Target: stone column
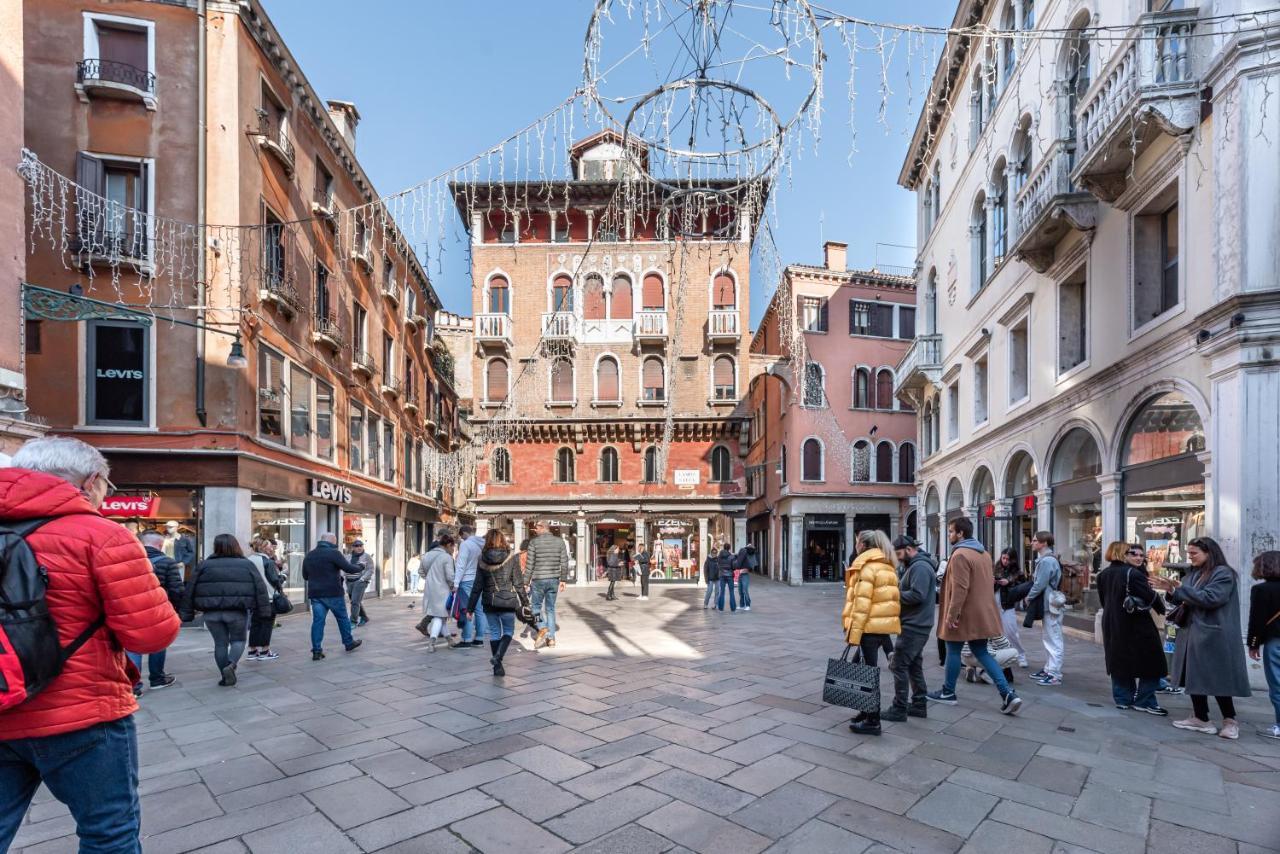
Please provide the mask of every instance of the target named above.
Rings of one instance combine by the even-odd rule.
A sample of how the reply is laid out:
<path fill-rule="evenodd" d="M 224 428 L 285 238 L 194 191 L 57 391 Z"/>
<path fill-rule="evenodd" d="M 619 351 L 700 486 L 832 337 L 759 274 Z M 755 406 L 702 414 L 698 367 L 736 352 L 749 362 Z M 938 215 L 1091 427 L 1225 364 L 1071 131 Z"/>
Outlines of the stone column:
<path fill-rule="evenodd" d="M 747 543 L 747 520 L 745 515 L 733 516 L 734 536 L 734 542 L 735 552 L 745 547 Z"/>
<path fill-rule="evenodd" d="M 855 515 L 851 513 L 845 514 L 845 534 L 844 543 L 846 555 L 854 551 L 855 539 L 857 532 L 854 528 Z"/>
<path fill-rule="evenodd" d="M 517 516 L 513 520 L 513 541 L 512 546 L 517 549 L 525 536 L 525 518 Z"/>
<path fill-rule="evenodd" d="M 646 531 L 646 518 L 643 516 L 638 516 L 634 518 L 635 540 L 637 548 L 643 545 L 647 542 Z"/>
<path fill-rule="evenodd" d="M 1037 515 L 1037 530 L 1052 530 L 1052 488 L 1045 488 L 1035 491 Z"/>
<path fill-rule="evenodd" d="M 1014 244 L 1019 236 L 1017 210 L 1015 202 L 1017 171 L 1017 165 L 1011 161 L 1006 164 L 1005 174 L 1006 182 L 1006 229 L 1005 250 L 1006 256 L 1010 253 Z M 1011 151 L 1010 156 L 1016 156 Z"/>
<path fill-rule="evenodd" d="M 1011 499 L 997 499 L 993 502 L 995 515 L 997 520 L 994 526 L 994 538 L 993 547 L 996 555 L 1005 548 L 1012 546 L 1012 523 L 1010 519 L 1001 517 L 1011 517 L 1013 503 Z"/>
<path fill-rule="evenodd" d="M 982 287 L 991 272 L 995 269 L 996 261 L 994 251 L 995 247 L 994 236 L 994 220 L 995 200 L 991 192 L 991 188 L 989 187 L 983 202 L 984 215 L 986 224 L 985 245 L 986 266 L 982 272 L 982 282 L 978 283 L 978 288 Z"/>
<path fill-rule="evenodd" d="M 237 487 L 204 487 L 204 514 L 201 524 L 202 529 L 200 533 L 203 543 L 203 554 L 207 556 L 213 552 L 213 541 L 217 534 L 225 532 L 244 532 L 252 530 L 251 496 L 250 490 Z M 315 542 L 299 544 L 304 552 L 314 547 Z"/>
<path fill-rule="evenodd" d="M 577 540 L 576 559 L 576 586 L 586 586 L 589 582 L 592 568 L 590 564 L 587 523 L 584 516 L 580 515 L 576 521 L 576 536 Z"/>
<path fill-rule="evenodd" d="M 698 549 L 696 557 L 695 570 L 698 570 L 703 562 L 709 554 L 710 545 L 709 528 L 709 521 L 707 517 L 698 517 Z M 701 571 L 697 572 L 698 583 L 702 585 L 701 575 Z"/>
<path fill-rule="evenodd" d="M 803 582 L 804 529 L 804 521 L 803 516 L 791 516 L 790 554 L 788 562 L 789 574 L 789 583 L 793 586 L 800 586 Z"/>
<path fill-rule="evenodd" d="M 1121 514 L 1122 497 L 1121 492 L 1121 475 L 1116 473 L 1097 476 L 1101 492 L 1101 505 L 1102 527 L 1101 546 L 1104 550 L 1111 542 L 1124 540 L 1124 524 Z"/>

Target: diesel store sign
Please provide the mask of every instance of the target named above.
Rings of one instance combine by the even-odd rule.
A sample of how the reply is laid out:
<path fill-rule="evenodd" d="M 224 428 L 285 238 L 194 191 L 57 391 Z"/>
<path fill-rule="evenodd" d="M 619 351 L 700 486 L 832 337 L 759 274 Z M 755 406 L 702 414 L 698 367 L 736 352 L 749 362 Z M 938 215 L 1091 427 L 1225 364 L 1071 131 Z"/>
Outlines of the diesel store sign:
<path fill-rule="evenodd" d="M 309 479 L 311 497 L 326 501 L 345 505 L 350 503 L 352 499 L 352 492 L 350 487 L 340 483 L 316 479 Z"/>

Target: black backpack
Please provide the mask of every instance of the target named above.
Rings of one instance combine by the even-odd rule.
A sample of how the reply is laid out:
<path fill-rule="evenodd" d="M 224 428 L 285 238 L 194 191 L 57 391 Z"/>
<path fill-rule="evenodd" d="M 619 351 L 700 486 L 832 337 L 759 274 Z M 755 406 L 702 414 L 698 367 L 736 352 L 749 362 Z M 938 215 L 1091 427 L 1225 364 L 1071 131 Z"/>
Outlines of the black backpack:
<path fill-rule="evenodd" d="M 66 662 L 106 621 L 102 614 L 65 648 L 60 646 L 57 629 L 46 600 L 48 573 L 38 562 L 25 538 L 56 516 L 15 522 L 0 522 L 0 712 L 18 706 L 44 688 L 60 674 Z"/>

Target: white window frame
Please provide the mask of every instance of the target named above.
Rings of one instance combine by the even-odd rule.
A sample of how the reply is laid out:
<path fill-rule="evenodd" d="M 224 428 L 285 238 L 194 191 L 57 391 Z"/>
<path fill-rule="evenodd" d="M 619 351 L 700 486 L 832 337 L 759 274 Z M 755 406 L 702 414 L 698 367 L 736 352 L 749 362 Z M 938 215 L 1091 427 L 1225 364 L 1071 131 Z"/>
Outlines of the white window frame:
<path fill-rule="evenodd" d="M 139 271 L 149 277 L 155 274 L 155 249 L 156 245 L 155 226 L 157 217 L 156 208 L 156 177 L 155 158 L 123 155 L 81 149 L 78 153 L 104 162 L 135 163 L 146 167 L 146 202 L 147 206 L 146 219 L 147 258 L 136 265 Z"/>
<path fill-rule="evenodd" d="M 802 408 L 813 410 L 829 409 L 830 401 L 825 387 L 826 375 L 825 365 L 816 361 L 809 361 L 804 364 L 804 375 L 802 379 L 800 401 Z M 809 404 L 806 395 L 808 388 L 808 368 L 810 364 L 818 368 L 819 378 L 820 403 L 816 404 Z"/>
<path fill-rule="evenodd" d="M 738 383 L 738 359 L 730 353 L 713 353 L 711 359 L 711 369 L 708 373 L 708 384 L 709 399 L 713 405 L 729 405 L 736 404 L 740 398 L 740 387 Z M 733 366 L 734 394 L 732 400 L 718 400 L 715 395 L 715 367 L 716 361 L 721 358 L 728 358 Z"/>
<path fill-rule="evenodd" d="M 88 423 L 88 409 L 87 402 L 89 377 L 88 372 L 88 323 L 77 323 L 77 343 L 78 351 L 77 366 L 79 375 L 76 430 L 88 432 L 143 433 L 154 432 L 157 428 L 157 384 L 156 380 L 157 358 L 157 325 L 144 326 L 148 339 L 148 399 L 147 403 L 148 419 L 147 424 L 131 425 L 101 425 Z M 254 418 L 258 415 L 255 408 Z M 128 318 L 119 318 L 127 322 Z"/>
<path fill-rule="evenodd" d="M 960 435 L 959 423 L 960 397 L 960 387 L 958 377 L 945 385 L 945 393 L 946 431 L 944 448 L 959 443 Z"/>
<path fill-rule="evenodd" d="M 261 433 L 257 402 L 260 391 L 259 374 L 260 364 L 255 360 L 253 381 L 255 405 L 253 413 L 254 421 L 254 436 L 256 440 L 272 448 L 334 468 L 338 467 L 337 449 L 341 443 L 337 434 L 338 424 L 338 387 L 317 375 L 304 365 L 291 359 L 279 349 L 265 343 L 260 342 L 257 357 L 260 361 L 263 348 L 282 358 L 283 365 L 282 376 L 285 385 L 286 399 L 282 403 L 282 435 L 281 444 L 264 438 Z M 292 396 L 292 374 L 295 366 L 309 376 L 309 438 L 307 451 L 298 450 L 292 446 L 292 417 L 288 398 Z M 316 440 L 315 420 L 316 416 L 316 383 L 318 379 L 333 389 L 332 415 L 334 432 L 333 443 L 335 448 L 333 459 L 326 459 L 315 454 Z M 365 413 L 364 423 L 366 435 L 360 439 L 367 463 L 367 427 L 369 416 L 380 416 L 371 408 L 349 400 L 349 406 L 358 404 Z M 348 419 L 345 425 L 349 433 L 350 423 L 348 411 Z"/>
<path fill-rule="evenodd" d="M 497 408 L 504 406 L 510 400 L 511 390 L 511 366 L 509 360 L 501 356 L 495 356 L 486 360 L 484 364 L 483 376 L 484 386 L 482 390 L 482 407 Z M 499 361 L 504 363 L 508 371 L 507 380 L 506 398 L 502 400 L 493 400 L 489 398 L 489 372 L 492 364 Z"/>
<path fill-rule="evenodd" d="M 147 72 L 157 78 L 156 57 L 155 20 L 87 11 L 82 13 L 83 23 L 82 60 L 100 59 L 100 48 L 97 27 L 98 22 L 145 31 L 147 36 Z M 148 93 L 123 84 L 115 84 L 139 94 L 148 110 L 155 110 L 158 103 L 158 93 Z M 76 89 L 82 91 L 83 87 L 78 83 Z"/>
<path fill-rule="evenodd" d="M 875 444 L 868 436 L 857 436 L 849 443 L 849 483 L 854 484 L 865 484 L 874 483 L 875 449 Z M 867 478 L 863 480 L 855 478 L 856 468 L 854 455 L 860 442 L 865 443 L 868 449 L 867 472 Z"/>
<path fill-rule="evenodd" d="M 567 356 L 556 356 L 548 361 L 547 370 L 546 406 L 550 408 L 561 407 L 570 408 L 577 405 L 577 387 L 576 364 L 572 358 Z M 557 400 L 554 396 L 554 368 L 556 363 L 562 361 L 568 362 L 570 369 L 571 397 L 567 400 Z M 510 383 L 510 376 L 507 382 Z"/>
<path fill-rule="evenodd" d="M 734 283 L 734 305 L 733 310 L 738 311 L 742 310 L 741 283 L 738 275 L 730 266 L 716 269 L 709 278 L 707 287 L 708 311 L 717 310 L 714 303 L 715 279 L 722 274 L 730 276 Z"/>
<path fill-rule="evenodd" d="M 1127 294 L 1127 307 L 1129 334 L 1128 341 L 1132 342 L 1186 311 L 1187 303 L 1186 271 L 1187 263 L 1186 249 L 1187 243 L 1187 209 L 1186 184 L 1181 175 L 1172 175 L 1154 185 L 1132 208 L 1127 218 L 1128 233 Z M 1136 280 L 1134 266 L 1136 259 L 1136 217 L 1147 215 L 1143 212 L 1158 197 L 1167 191 L 1172 184 L 1177 184 L 1177 198 L 1174 204 L 1178 209 L 1179 225 L 1178 300 L 1174 306 L 1140 326 L 1134 327 L 1135 314 Z"/>
<path fill-rule="evenodd" d="M 1082 312 L 1085 320 L 1084 357 L 1079 363 L 1064 371 L 1060 369 L 1060 353 L 1062 325 L 1061 298 L 1061 289 L 1067 282 L 1066 278 L 1055 283 L 1055 372 L 1057 382 L 1061 383 L 1085 371 L 1090 367 L 1092 354 L 1092 338 L 1093 326 L 1091 313 L 1093 289 L 1090 285 L 1090 265 L 1087 259 L 1083 265 L 1075 268 L 1069 278 L 1077 271 L 1083 268 L 1084 282 L 1084 298 Z"/>
<path fill-rule="evenodd" d="M 973 396 L 973 428 L 975 432 L 989 425 L 991 416 L 991 361 L 989 348 L 985 348 L 972 357 L 973 373 L 972 388 Z M 982 393 L 982 404 L 981 420 L 979 416 L 978 399 L 977 395 L 979 390 L 978 373 L 979 363 L 984 363 L 983 381 L 981 385 Z"/>
<path fill-rule="evenodd" d="M 670 386 L 671 378 L 668 372 L 668 361 L 658 354 L 646 354 L 638 360 L 637 380 L 639 393 L 637 397 L 637 405 L 642 406 L 660 406 L 665 404 L 670 394 Z M 663 379 L 663 396 L 661 400 L 649 401 L 644 399 L 644 366 L 648 361 L 656 359 L 662 367 Z"/>
<path fill-rule="evenodd" d="M 617 355 L 610 351 L 607 351 L 599 354 L 593 362 L 592 377 L 593 390 L 592 401 L 592 406 L 618 406 L 622 404 L 624 395 L 622 361 Z M 599 367 L 601 362 L 606 359 L 612 359 L 617 369 L 618 385 L 618 395 L 616 399 L 608 400 L 601 399 L 599 393 Z"/>
<path fill-rule="evenodd" d="M 1032 343 L 1030 309 L 1029 304 L 1026 309 L 1005 323 L 1006 387 L 1006 413 L 1010 413 L 1028 403 L 1032 396 L 1032 378 L 1034 365 L 1031 350 Z M 1014 337 L 1014 329 L 1025 324 L 1026 331 L 1026 393 L 1018 399 L 1013 399 Z"/>
<path fill-rule="evenodd" d="M 802 483 L 826 483 L 826 478 L 825 461 L 826 453 L 825 442 L 819 437 L 815 435 L 809 435 L 804 438 L 801 443 L 800 464 L 801 470 L 800 474 Z M 817 441 L 819 449 L 819 465 L 818 478 L 809 478 L 805 476 L 804 450 L 809 441 Z"/>

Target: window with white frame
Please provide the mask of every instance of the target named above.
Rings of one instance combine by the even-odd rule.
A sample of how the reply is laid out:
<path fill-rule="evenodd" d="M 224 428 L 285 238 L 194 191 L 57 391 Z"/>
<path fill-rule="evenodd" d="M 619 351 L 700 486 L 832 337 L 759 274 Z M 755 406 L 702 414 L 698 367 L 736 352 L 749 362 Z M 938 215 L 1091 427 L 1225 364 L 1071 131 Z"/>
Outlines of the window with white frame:
<path fill-rule="evenodd" d="M 1009 403 L 1013 405 L 1025 400 L 1029 395 L 1030 370 L 1029 347 L 1029 314 L 1009 327 L 1008 340 L 1008 356 L 1009 374 L 1008 379 Z"/>
<path fill-rule="evenodd" d="M 366 447 L 368 467 L 366 471 L 371 477 L 380 478 L 382 474 L 382 457 L 381 442 L 382 432 L 381 419 L 370 411 L 366 421 Z"/>
<path fill-rule="evenodd" d="M 816 408 L 826 407 L 825 386 L 825 375 L 821 365 L 814 362 L 808 362 L 805 367 L 803 398 L 805 407 Z"/>
<path fill-rule="evenodd" d="M 736 364 L 733 357 L 722 355 L 714 358 L 712 375 L 713 385 L 713 400 L 719 402 L 731 402 L 737 400 L 736 383 Z"/>
<path fill-rule="evenodd" d="M 396 478 L 395 464 L 396 460 L 396 432 L 394 423 L 389 419 L 383 421 L 383 434 L 384 466 L 382 474 L 383 479 L 389 482 L 394 482 Z"/>
<path fill-rule="evenodd" d="M 575 387 L 573 362 L 568 357 L 556 357 L 552 363 L 550 369 L 550 402 L 555 403 L 573 403 L 575 399 Z"/>
<path fill-rule="evenodd" d="M 258 361 L 258 437 L 296 452 L 330 460 L 334 458 L 336 442 L 334 427 L 336 402 L 334 387 L 315 378 L 301 366 L 286 359 L 282 354 L 266 346 L 260 346 Z M 360 434 L 356 432 L 351 435 L 350 466 L 358 471 L 361 460 L 360 450 L 356 447 Z M 354 404 L 350 413 L 351 429 L 358 430 L 363 420 L 363 410 Z"/>
<path fill-rule="evenodd" d="M 664 402 L 666 398 L 665 391 L 665 367 L 661 358 L 656 356 L 645 357 L 642 367 L 642 401 L 651 403 Z"/>
<path fill-rule="evenodd" d="M 802 480 L 809 482 L 820 482 L 824 480 L 824 450 L 820 441 L 812 437 L 805 440 L 802 446 Z"/>
<path fill-rule="evenodd" d="M 1058 286 L 1058 373 L 1063 374 L 1085 362 L 1088 357 L 1087 284 L 1085 267 L 1081 267 Z"/>
<path fill-rule="evenodd" d="M 947 386 L 946 397 L 947 437 L 948 443 L 957 440 L 959 436 L 960 387 L 958 380 Z"/>
<path fill-rule="evenodd" d="M 505 484 L 511 482 L 511 463 L 510 452 L 505 448 L 496 448 L 493 453 L 491 464 L 490 477 L 493 482 Z"/>
<path fill-rule="evenodd" d="M 867 440 L 859 439 L 852 444 L 851 451 L 851 461 L 850 472 L 851 482 L 860 483 L 871 481 L 871 462 L 872 456 L 871 445 Z"/>
<path fill-rule="evenodd" d="M 599 462 L 599 481 L 605 483 L 619 483 L 619 455 L 617 449 L 610 447 L 606 447 L 601 450 Z"/>
<path fill-rule="evenodd" d="M 1180 302 L 1179 271 L 1180 240 L 1179 231 L 1179 210 L 1177 202 L 1177 186 L 1175 183 L 1133 218 L 1133 256 L 1134 260 L 1132 308 L 1134 329 L 1141 328 L 1177 307 Z"/>
<path fill-rule="evenodd" d="M 898 474 L 898 481 L 901 483 L 914 483 L 915 479 L 915 449 L 913 444 L 907 442 L 899 445 Z"/>
<path fill-rule="evenodd" d="M 988 355 L 984 353 L 974 361 L 973 366 L 974 375 L 973 384 L 973 417 L 975 426 L 987 423 L 989 416 L 988 400 L 989 396 L 989 364 Z"/>
<path fill-rule="evenodd" d="M 895 398 L 893 392 L 894 384 L 893 371 L 886 367 L 878 370 L 876 377 L 876 408 L 882 410 L 893 410 L 895 406 Z"/>
<path fill-rule="evenodd" d="M 619 363 L 613 356 L 606 356 L 599 359 L 596 365 L 596 394 L 595 398 L 596 402 L 609 403 L 619 402 L 621 397 Z"/>
<path fill-rule="evenodd" d="M 555 478 L 558 483 L 571 483 L 575 481 L 575 460 L 573 448 L 561 447 L 556 453 Z"/>
<path fill-rule="evenodd" d="M 349 412 L 348 453 L 348 466 L 352 471 L 363 472 L 366 467 L 366 460 L 364 451 L 365 429 L 365 410 L 359 404 L 351 403 Z"/>
<path fill-rule="evenodd" d="M 717 445 L 711 450 L 710 461 L 711 474 L 710 481 L 714 483 L 730 482 L 732 478 L 732 466 L 730 453 L 724 445 Z"/>
<path fill-rule="evenodd" d="M 991 271 L 988 241 L 988 226 L 985 193 L 980 192 L 974 201 L 971 211 L 970 237 L 973 273 L 972 292 L 975 294 L 982 289 Z"/>
<path fill-rule="evenodd" d="M 116 87 L 126 87 L 153 99 L 156 94 L 155 39 L 155 23 L 151 20 L 84 12 L 83 57 L 77 70 L 77 82 L 83 85 L 91 83 L 106 83 Z"/>
<path fill-rule="evenodd" d="M 104 203 L 90 196 L 78 207 L 76 239 L 79 251 L 87 254 L 149 261 L 152 253 L 153 230 L 152 213 L 154 194 L 151 178 L 154 172 L 154 160 L 78 152 L 77 157 L 77 183 L 91 193 L 104 198 Z"/>
<path fill-rule="evenodd" d="M 882 441 L 877 444 L 876 451 L 875 480 L 879 483 L 893 483 L 894 469 L 893 463 L 894 453 L 894 448 L 891 441 Z"/>
<path fill-rule="evenodd" d="M 828 300 L 822 297 L 808 296 L 802 296 L 798 298 L 801 317 L 801 327 L 804 332 L 824 333 L 828 332 Z"/>

